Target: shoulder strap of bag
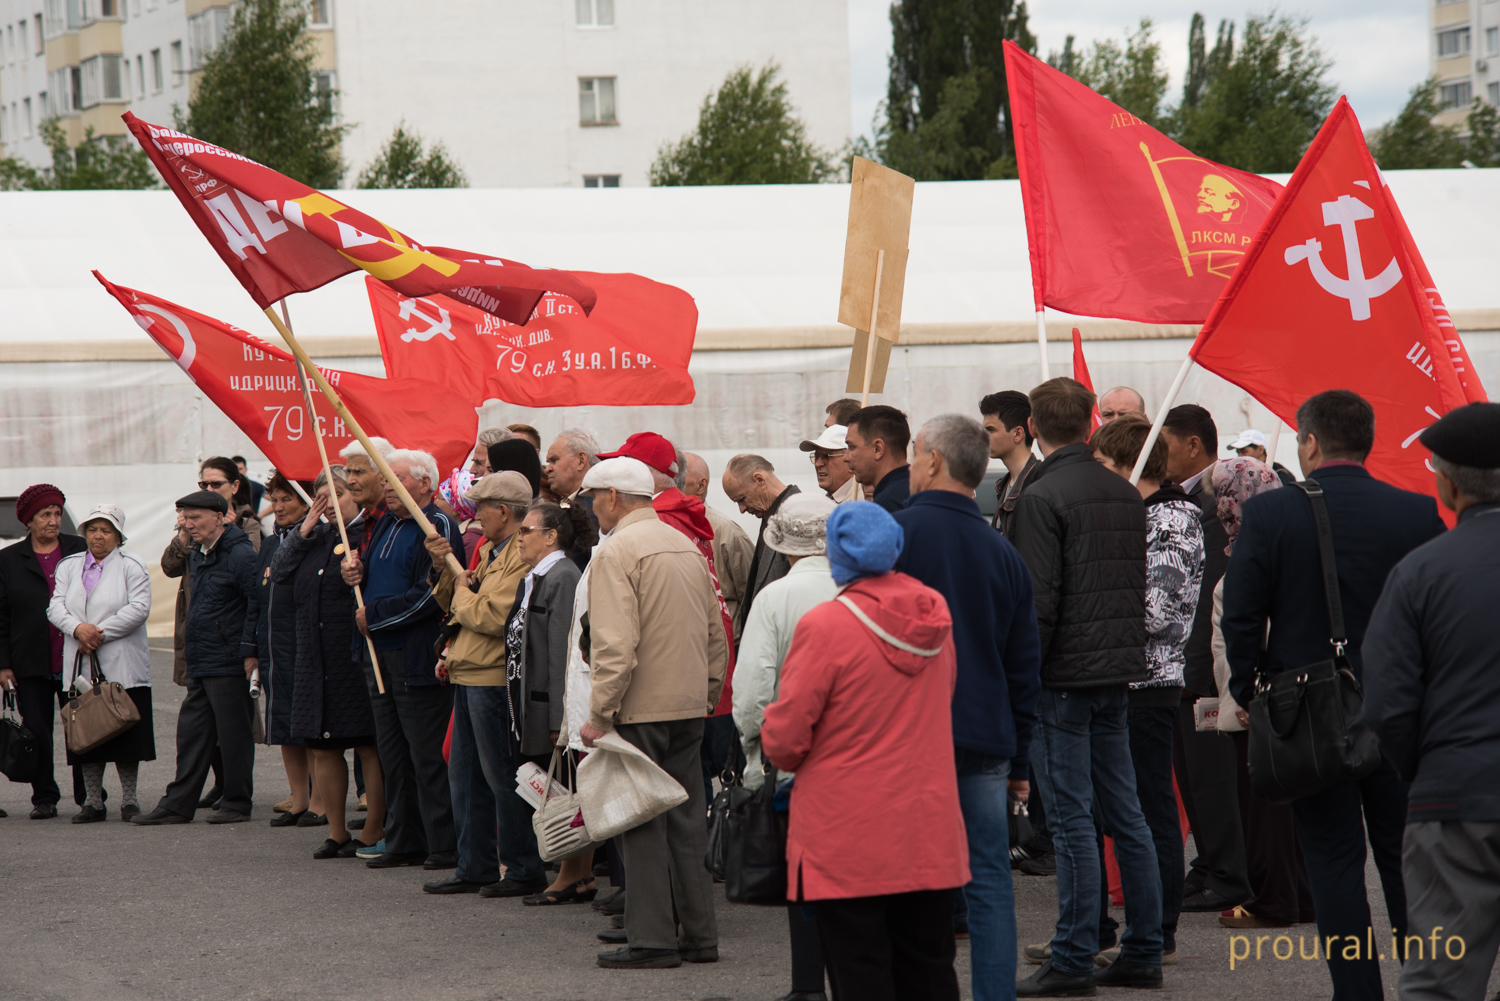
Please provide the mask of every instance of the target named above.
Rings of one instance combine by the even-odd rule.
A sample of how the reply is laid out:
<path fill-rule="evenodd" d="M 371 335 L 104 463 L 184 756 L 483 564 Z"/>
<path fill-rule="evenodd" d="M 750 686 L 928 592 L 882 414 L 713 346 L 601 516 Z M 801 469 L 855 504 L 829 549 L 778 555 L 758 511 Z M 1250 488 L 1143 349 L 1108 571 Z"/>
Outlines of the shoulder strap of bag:
<path fill-rule="evenodd" d="M 924 657 L 934 657 L 941 653 L 942 647 L 931 649 L 920 648 L 905 642 L 891 635 L 877 624 L 847 596 L 841 595 L 836 599 L 848 608 L 863 625 L 884 642 L 903 651 Z"/>
<path fill-rule="evenodd" d="M 1340 598 L 1338 578 L 1329 517 L 1321 485 L 1312 479 L 1293 484 L 1307 495 L 1311 503 L 1317 531 L 1325 597 L 1331 630 L 1330 641 L 1337 657 L 1342 658 L 1347 644 L 1347 637 Z"/>

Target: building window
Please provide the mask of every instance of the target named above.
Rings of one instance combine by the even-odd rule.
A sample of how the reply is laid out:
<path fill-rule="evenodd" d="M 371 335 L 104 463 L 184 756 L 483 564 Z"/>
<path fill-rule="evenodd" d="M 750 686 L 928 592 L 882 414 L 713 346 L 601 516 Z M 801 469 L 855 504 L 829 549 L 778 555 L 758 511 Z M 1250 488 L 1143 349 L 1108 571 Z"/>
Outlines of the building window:
<path fill-rule="evenodd" d="M 41 14 L 36 14 L 33 19 L 35 44 L 34 55 L 41 56 L 45 54 L 45 42 L 43 26 L 43 18 Z"/>
<path fill-rule="evenodd" d="M 580 125 L 606 125 L 617 124 L 615 92 L 616 77 L 579 78 Z"/>
<path fill-rule="evenodd" d="M 5 51 L 6 61 L 12 64 L 15 62 L 15 31 L 13 26 L 7 24 L 5 35 Z"/>
<path fill-rule="evenodd" d="M 80 65 L 82 98 L 80 107 L 87 108 L 106 101 L 123 99 L 120 68 L 121 58 L 118 54 L 104 54 L 83 60 Z"/>
<path fill-rule="evenodd" d="M 1500 55 L 1500 27 L 1490 27 L 1485 29 L 1485 33 L 1486 51 L 1488 55 Z"/>
<path fill-rule="evenodd" d="M 98 5 L 99 17 L 106 18 L 111 18 L 116 17 L 120 13 L 118 0 L 98 0 Z"/>
<path fill-rule="evenodd" d="M 33 114 L 32 101 L 30 97 L 23 99 L 23 103 L 25 122 L 25 135 L 28 139 L 33 133 Z"/>
<path fill-rule="evenodd" d="M 615 23 L 614 14 L 614 0 L 575 0 L 576 22 L 579 27 L 613 27 Z"/>
<path fill-rule="evenodd" d="M 1450 83 L 1444 83 L 1439 86 L 1439 101 L 1443 110 L 1463 109 L 1469 106 L 1473 99 L 1472 90 L 1472 84 L 1470 80 L 1461 80 Z"/>
<path fill-rule="evenodd" d="M 1468 25 L 1460 28 L 1438 32 L 1437 37 L 1437 58 L 1451 58 L 1468 54 L 1470 50 L 1470 30 Z"/>
<path fill-rule="evenodd" d="M 163 89 L 163 69 L 161 51 L 160 49 L 152 49 L 151 56 L 153 87 L 153 93 L 161 93 Z"/>
<path fill-rule="evenodd" d="M 322 106 L 330 111 L 335 110 L 334 103 L 336 93 L 336 78 L 333 71 L 320 71 L 315 74 L 314 80 L 315 88 L 315 100 Z"/>
<path fill-rule="evenodd" d="M 584 175 L 582 184 L 586 188 L 620 188 L 620 175 L 616 174 L 609 175 Z"/>
<path fill-rule="evenodd" d="M 23 61 L 28 58 L 30 54 L 30 48 L 27 37 L 28 33 L 28 22 L 23 20 L 19 24 L 19 39 L 20 57 Z"/>
<path fill-rule="evenodd" d="M 189 35 L 189 56 L 188 69 L 193 70 L 200 69 L 209 57 L 217 48 L 227 34 L 230 21 L 230 11 L 225 6 L 206 10 L 187 19 Z"/>
<path fill-rule="evenodd" d="M 309 23 L 314 26 L 331 26 L 331 0 L 311 0 L 308 4 Z"/>
<path fill-rule="evenodd" d="M 1500 82 L 1492 82 L 1487 85 L 1487 90 L 1489 102 L 1492 106 L 1500 106 Z"/>
<path fill-rule="evenodd" d="M 183 79 L 183 51 L 182 42 L 178 40 L 171 43 L 170 48 L 171 68 L 174 88 L 182 85 Z"/>

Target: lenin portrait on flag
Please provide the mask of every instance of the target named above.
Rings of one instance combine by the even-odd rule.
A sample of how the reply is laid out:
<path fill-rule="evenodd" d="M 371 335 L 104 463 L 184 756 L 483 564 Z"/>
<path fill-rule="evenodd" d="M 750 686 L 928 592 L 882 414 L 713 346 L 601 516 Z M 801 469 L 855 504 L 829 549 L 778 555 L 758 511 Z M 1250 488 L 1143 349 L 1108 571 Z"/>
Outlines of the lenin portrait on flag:
<path fill-rule="evenodd" d="M 1146 140 L 1138 144 L 1161 201 L 1162 217 L 1176 244 L 1186 276 L 1210 275 L 1226 280 L 1242 258 L 1271 204 L 1263 192 L 1236 183 L 1228 170 L 1211 161 L 1189 155 L 1154 156 Z"/>

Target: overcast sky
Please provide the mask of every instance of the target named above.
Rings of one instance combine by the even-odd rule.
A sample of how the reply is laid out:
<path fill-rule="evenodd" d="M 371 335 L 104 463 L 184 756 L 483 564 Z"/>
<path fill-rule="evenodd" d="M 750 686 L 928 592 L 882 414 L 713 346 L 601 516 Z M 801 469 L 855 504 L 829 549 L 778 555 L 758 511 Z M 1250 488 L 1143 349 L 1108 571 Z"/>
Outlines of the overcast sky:
<path fill-rule="evenodd" d="M 1329 76 L 1348 98 L 1366 130 L 1392 117 L 1402 106 L 1411 88 L 1428 74 L 1426 6 L 1419 0 L 1290 0 L 1281 9 L 1310 16 L 1310 30 L 1333 63 Z M 1182 77 L 1187 61 L 1187 36 L 1191 16 L 1196 10 L 1205 14 L 1210 47 L 1220 18 L 1235 20 L 1238 39 L 1247 11 L 1262 12 L 1268 8 L 1218 0 L 1035 0 L 1030 9 L 1030 28 L 1037 38 L 1039 55 L 1061 48 L 1068 34 L 1075 34 L 1080 50 L 1095 38 L 1122 38 L 1144 16 L 1152 17 L 1171 77 L 1167 100 L 1174 105 L 1180 98 Z M 890 46 L 889 0 L 848 0 L 852 79 L 853 129 L 868 136 L 875 108 L 886 92 Z"/>

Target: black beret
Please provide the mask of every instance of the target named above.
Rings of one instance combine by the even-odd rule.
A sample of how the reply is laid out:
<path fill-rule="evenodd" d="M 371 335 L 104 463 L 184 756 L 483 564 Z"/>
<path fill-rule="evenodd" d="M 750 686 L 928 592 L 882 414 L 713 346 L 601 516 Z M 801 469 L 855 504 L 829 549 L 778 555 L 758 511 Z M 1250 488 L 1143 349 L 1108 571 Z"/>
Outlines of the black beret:
<path fill-rule="evenodd" d="M 511 470 L 518 472 L 525 476 L 531 485 L 533 499 L 539 495 L 541 478 L 541 464 L 536 450 L 527 440 L 520 438 L 514 438 L 487 446 L 487 456 L 492 472 Z"/>
<path fill-rule="evenodd" d="M 1420 433 L 1420 440 L 1433 454 L 1459 466 L 1482 469 L 1500 469 L 1500 403 L 1475 402 L 1453 410 Z"/>
<path fill-rule="evenodd" d="M 228 503 L 222 495 L 214 491 L 200 490 L 187 495 L 176 501 L 176 509 L 192 508 L 212 510 L 222 515 L 227 514 L 229 510 Z"/>

